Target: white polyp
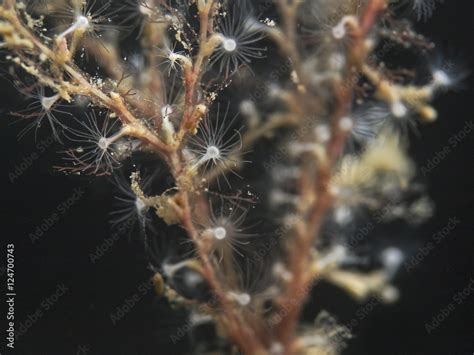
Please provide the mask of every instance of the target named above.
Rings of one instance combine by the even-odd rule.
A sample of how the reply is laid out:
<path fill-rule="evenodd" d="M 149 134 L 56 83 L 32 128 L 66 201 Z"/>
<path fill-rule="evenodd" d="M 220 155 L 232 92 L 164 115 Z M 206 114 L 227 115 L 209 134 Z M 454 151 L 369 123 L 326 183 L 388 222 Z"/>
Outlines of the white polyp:
<path fill-rule="evenodd" d="M 214 160 L 219 158 L 220 156 L 220 151 L 218 147 L 214 146 L 209 146 L 206 151 L 205 158 L 207 155 L 207 160 Z"/>
<path fill-rule="evenodd" d="M 162 119 L 163 117 L 162 124 L 162 131 L 163 131 L 166 142 L 170 144 L 174 141 L 175 129 L 170 119 L 170 115 L 174 112 L 171 106 L 167 105 L 161 109 Z"/>
<path fill-rule="evenodd" d="M 77 16 L 75 21 L 71 26 L 58 36 L 58 38 L 62 38 L 68 35 L 69 34 L 74 32 L 78 30 L 84 30 L 84 31 L 88 29 L 90 25 L 89 19 L 86 16 L 80 15 L 78 16 Z"/>
<path fill-rule="evenodd" d="M 243 306 L 247 305 L 249 304 L 251 300 L 251 296 L 249 294 L 245 293 L 241 294 L 240 294 L 238 298 L 238 302 Z"/>
<path fill-rule="evenodd" d="M 224 38 L 222 41 L 222 46 L 226 52 L 231 52 L 235 51 L 237 47 L 237 43 L 234 39 L 230 38 Z"/>
<path fill-rule="evenodd" d="M 284 348 L 282 344 L 278 342 L 273 342 L 270 349 L 270 355 L 282 355 L 284 352 Z"/>
<path fill-rule="evenodd" d="M 166 105 L 161 108 L 161 114 L 164 120 L 165 119 L 169 119 L 169 116 L 173 113 L 173 109 L 170 105 Z"/>
<path fill-rule="evenodd" d="M 89 27 L 90 23 L 88 18 L 85 16 L 81 15 L 76 18 L 76 23 L 77 29 L 80 29 L 85 30 Z"/>
<path fill-rule="evenodd" d="M 391 107 L 392 114 L 396 117 L 399 118 L 406 116 L 407 112 L 408 112 L 407 108 L 402 102 L 398 101 L 394 103 L 393 103 Z"/>
<path fill-rule="evenodd" d="M 193 168 L 196 169 L 200 167 L 202 165 L 211 160 L 216 163 L 220 158 L 221 160 L 221 153 L 218 147 L 214 145 L 213 145 L 206 147 L 206 153 L 194 164 Z"/>
<path fill-rule="evenodd" d="M 305 153 L 311 150 L 312 150 L 313 144 L 308 143 L 304 143 L 294 142 L 292 143 L 290 143 L 288 151 L 289 151 L 292 156 L 297 156 L 303 153 Z"/>
<path fill-rule="evenodd" d="M 191 288 L 195 288 L 196 287 L 201 283 L 202 279 L 200 275 L 195 272 L 188 272 L 184 274 L 184 281 L 187 286 Z"/>
<path fill-rule="evenodd" d="M 225 228 L 223 227 L 218 227 L 213 230 L 213 232 L 214 238 L 218 240 L 223 240 L 226 238 L 227 234 L 227 232 Z"/>
<path fill-rule="evenodd" d="M 294 205 L 298 204 L 299 200 L 297 196 L 290 194 L 280 190 L 273 190 L 271 193 L 270 198 L 272 203 L 276 205 L 289 204 L 294 204 Z"/>
<path fill-rule="evenodd" d="M 145 61 L 143 56 L 139 54 L 134 54 L 130 56 L 130 60 L 129 61 L 133 67 L 138 71 L 136 72 L 142 72 L 145 66 Z"/>
<path fill-rule="evenodd" d="M 326 143 L 331 137 L 331 133 L 329 128 L 328 125 L 324 124 L 320 124 L 315 128 L 315 132 L 317 140 L 322 143 Z"/>
<path fill-rule="evenodd" d="M 231 292 L 230 294 L 234 300 L 242 306 L 247 306 L 251 301 L 251 296 L 247 293 L 239 293 Z"/>
<path fill-rule="evenodd" d="M 293 274 L 289 271 L 288 270 L 284 264 L 280 262 L 278 262 L 273 265 L 273 274 L 278 277 L 279 277 L 286 282 L 290 282 L 293 277 Z"/>
<path fill-rule="evenodd" d="M 271 98 L 277 98 L 283 95 L 284 95 L 284 91 L 279 85 L 274 83 L 270 83 L 267 87 L 268 96 Z"/>
<path fill-rule="evenodd" d="M 205 314 L 195 313 L 191 313 L 190 316 L 190 320 L 189 318 L 190 323 L 194 326 L 198 326 L 199 325 L 208 323 L 213 321 L 214 319 L 211 315 Z"/>
<path fill-rule="evenodd" d="M 385 287 L 381 290 L 380 295 L 385 302 L 387 303 L 391 303 L 395 302 L 399 299 L 400 295 L 400 294 L 399 290 L 395 287 L 390 285 Z"/>
<path fill-rule="evenodd" d="M 342 20 L 340 23 L 332 28 L 332 34 L 335 39 L 340 39 L 344 38 L 346 34 L 345 24 Z"/>
<path fill-rule="evenodd" d="M 346 132 L 350 131 L 353 127 L 353 123 L 354 125 L 352 118 L 348 117 L 343 117 L 339 122 L 339 127 L 342 131 Z"/>
<path fill-rule="evenodd" d="M 337 223 L 341 225 L 343 225 L 348 223 L 352 220 L 353 216 L 352 212 L 350 208 L 346 206 L 341 206 L 337 208 L 336 208 L 334 212 L 334 218 Z"/>
<path fill-rule="evenodd" d="M 284 182 L 288 180 L 295 179 L 296 179 L 300 176 L 301 172 L 299 168 L 295 167 L 288 167 L 280 166 L 274 169 L 273 179 L 278 182 Z"/>
<path fill-rule="evenodd" d="M 240 104 L 240 112 L 246 115 L 254 115 L 256 112 L 256 108 L 254 103 L 250 100 L 243 100 Z"/>
<path fill-rule="evenodd" d="M 282 224 L 286 229 L 290 229 L 293 227 L 298 223 L 299 219 L 297 215 L 292 213 L 287 215 L 283 218 L 283 222 Z"/>
<path fill-rule="evenodd" d="M 147 207 L 145 203 L 142 199 L 137 197 L 135 200 L 135 207 L 137 211 L 140 214 L 144 212 L 142 211 L 145 211 Z"/>
<path fill-rule="evenodd" d="M 143 15 L 149 17 L 151 17 L 153 13 L 151 9 L 147 4 L 146 2 L 144 3 L 139 5 L 139 12 Z"/>
<path fill-rule="evenodd" d="M 102 150 L 107 150 L 111 143 L 111 142 L 112 141 L 105 137 L 101 137 L 98 142 L 98 147 Z"/>
<path fill-rule="evenodd" d="M 449 86 L 451 81 L 449 77 L 445 72 L 441 70 L 438 70 L 433 73 L 433 84 L 436 86 Z"/>
<path fill-rule="evenodd" d="M 173 277 L 174 273 L 178 271 L 180 269 L 186 266 L 188 262 L 186 259 L 175 264 L 170 264 L 165 262 L 162 266 L 164 275 L 168 277 Z"/>
<path fill-rule="evenodd" d="M 168 54 L 168 58 L 172 64 L 176 63 L 179 57 L 179 55 L 172 51 Z"/>
<path fill-rule="evenodd" d="M 43 108 L 47 111 L 49 111 L 52 107 L 59 99 L 60 98 L 59 94 L 54 95 L 49 97 L 43 96 L 45 97 L 41 97 L 40 101 Z"/>
<path fill-rule="evenodd" d="M 334 258 L 335 259 L 340 260 L 344 259 L 347 255 L 347 250 L 345 246 L 341 245 L 337 245 L 333 247 L 332 254 Z"/>
<path fill-rule="evenodd" d="M 388 247 L 382 252 L 381 257 L 383 263 L 389 275 L 392 276 L 394 275 L 403 261 L 404 260 L 404 256 L 403 252 L 399 249 L 394 247 Z"/>

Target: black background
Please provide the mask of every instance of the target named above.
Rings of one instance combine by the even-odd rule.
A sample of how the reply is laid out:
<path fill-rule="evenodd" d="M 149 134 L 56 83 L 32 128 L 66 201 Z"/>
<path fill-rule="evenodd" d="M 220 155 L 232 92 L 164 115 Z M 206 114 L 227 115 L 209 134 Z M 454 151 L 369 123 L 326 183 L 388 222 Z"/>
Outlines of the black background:
<path fill-rule="evenodd" d="M 111 184 L 105 179 L 87 180 L 55 173 L 51 167 L 55 161 L 55 152 L 61 148 L 53 145 L 43 154 L 13 184 L 8 176 L 21 161 L 35 151 L 35 144 L 30 138 L 17 142 L 18 125 L 12 125 L 7 112 L 21 107 L 20 95 L 5 81 L 1 81 L 0 94 L 2 113 L 0 135 L 0 170 L 2 265 L 5 261 L 3 243 L 15 243 L 16 317 L 18 325 L 63 283 L 69 290 L 16 343 L 15 354 L 181 354 L 187 351 L 188 343 L 183 340 L 173 346 L 169 336 L 185 321 L 185 312 L 172 311 L 149 291 L 117 325 L 111 323 L 110 314 L 137 290 L 151 275 L 139 244 L 123 236 L 96 264 L 90 263 L 90 253 L 111 234 L 107 217 L 112 208 Z M 434 217 L 412 236 L 416 245 L 422 246 L 453 216 L 462 221 L 450 235 L 411 272 L 401 271 L 396 281 L 402 292 L 401 300 L 393 306 L 378 306 L 360 322 L 344 354 L 474 354 L 474 292 L 452 311 L 443 323 L 428 335 L 424 326 L 453 300 L 454 295 L 465 288 L 474 277 L 473 192 L 474 134 L 472 133 L 425 178 L 429 194 L 437 206 Z M 462 90 L 445 94 L 435 101 L 441 117 L 435 124 L 420 126 L 421 137 L 411 137 L 410 152 L 421 167 L 470 121 L 474 121 L 474 94 L 471 75 Z M 418 27 L 443 49 L 452 50 L 467 68 L 473 68 L 471 50 L 474 32 L 474 5 L 472 1 L 448 1 L 441 6 L 430 21 Z M 354 318 L 361 307 L 341 292 L 326 289 L 323 284 L 320 296 L 310 303 L 310 307 L 327 309 L 344 324 Z M 70 197 L 75 188 L 83 188 L 84 194 L 39 241 L 32 243 L 28 235 L 64 201 Z M 2 347 L 6 344 L 2 330 Z"/>

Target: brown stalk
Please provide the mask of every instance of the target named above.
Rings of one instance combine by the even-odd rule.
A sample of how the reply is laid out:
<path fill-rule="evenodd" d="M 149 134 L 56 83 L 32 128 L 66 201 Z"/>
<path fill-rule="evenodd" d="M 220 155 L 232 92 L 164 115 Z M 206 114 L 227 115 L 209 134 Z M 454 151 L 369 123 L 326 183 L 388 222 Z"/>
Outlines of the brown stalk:
<path fill-rule="evenodd" d="M 348 115 L 353 93 L 353 88 L 349 89 L 341 88 L 336 88 L 337 108 L 334 113 L 331 126 L 331 139 L 327 148 L 327 162 L 319 162 L 316 183 L 313 164 L 307 161 L 303 164 L 303 176 L 300 182 L 300 195 L 305 196 L 312 193 L 315 197 L 315 201 L 303 218 L 294 228 L 291 244 L 288 248 L 288 266 L 293 278 L 278 303 L 282 317 L 276 328 L 276 332 L 279 340 L 285 350 L 285 354 L 292 354 L 296 349 L 293 341 L 297 325 L 305 302 L 315 278 L 308 273 L 312 261 L 309 252 L 313 246 L 327 212 L 331 208 L 333 199 L 329 186 L 331 179 L 332 170 L 345 145 L 346 135 L 339 127 L 340 119 Z M 355 83 L 356 71 L 366 59 L 366 54 L 364 48 L 364 40 L 372 28 L 379 14 L 385 7 L 385 0 L 369 0 L 366 8 L 360 19 L 358 28 L 353 29 L 351 34 L 353 41 L 348 54 L 349 60 L 347 69 L 348 75 L 346 79 L 350 83 Z M 294 36 L 295 27 L 286 26 L 287 39 Z M 284 17 L 292 16 L 292 12 L 287 12 Z M 287 19 L 287 24 L 292 22 Z M 282 7 L 283 11 L 288 7 Z"/>

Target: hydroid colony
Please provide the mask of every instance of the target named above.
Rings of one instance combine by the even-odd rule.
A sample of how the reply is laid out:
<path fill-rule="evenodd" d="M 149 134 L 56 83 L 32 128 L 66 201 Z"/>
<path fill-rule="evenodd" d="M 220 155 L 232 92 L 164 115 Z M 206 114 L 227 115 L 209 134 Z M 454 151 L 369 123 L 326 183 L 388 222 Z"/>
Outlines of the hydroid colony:
<path fill-rule="evenodd" d="M 410 222 L 419 222 L 430 215 L 430 202 L 421 195 L 408 201 L 403 197 L 416 195 L 415 168 L 404 151 L 404 128 L 438 118 L 430 102 L 438 92 L 455 84 L 459 77 L 449 65 L 434 67 L 429 75 L 390 63 L 391 53 L 428 56 L 434 45 L 413 30 L 410 19 L 427 19 L 439 3 L 434 0 L 406 0 L 392 5 L 386 0 L 284 0 L 250 3 L 240 0 L 128 0 L 120 1 L 54 0 L 34 1 L 4 0 L 0 8 L 0 35 L 9 77 L 30 102 L 27 111 L 16 113 L 28 120 L 29 129 L 40 131 L 48 127 L 66 147 L 63 171 L 75 174 L 103 176 L 128 171 L 129 179 L 118 179 L 120 207 L 113 215 L 116 224 L 137 220 L 152 270 L 157 292 L 175 303 L 189 308 L 191 320 L 211 319 L 227 343 L 246 354 L 336 354 L 351 334 L 324 312 L 311 325 L 298 321 L 314 284 L 321 278 L 339 286 L 361 301 L 373 296 L 389 303 L 396 300 L 398 292 L 391 282 L 404 258 L 402 250 L 390 245 L 368 256 L 359 255 L 355 237 L 360 216 L 375 214 L 378 223 L 408 217 Z M 372 269 L 359 268 L 369 257 L 378 261 Z"/>

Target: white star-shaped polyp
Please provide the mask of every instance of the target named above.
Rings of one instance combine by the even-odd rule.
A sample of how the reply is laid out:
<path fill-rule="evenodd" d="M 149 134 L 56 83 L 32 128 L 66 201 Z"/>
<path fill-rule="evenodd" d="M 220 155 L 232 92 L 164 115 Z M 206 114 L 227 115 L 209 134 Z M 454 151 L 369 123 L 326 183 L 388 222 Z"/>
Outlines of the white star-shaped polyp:
<path fill-rule="evenodd" d="M 58 38 L 63 38 L 71 33 L 72 33 L 78 30 L 86 31 L 90 29 L 91 29 L 91 24 L 89 18 L 83 15 L 79 15 L 75 17 L 75 19 L 74 23 L 63 32 L 64 33 L 59 34 Z"/>
<path fill-rule="evenodd" d="M 264 57 L 263 52 L 267 51 L 265 47 L 260 47 L 257 43 L 266 36 L 262 29 L 267 27 L 262 24 L 252 16 L 251 11 L 244 10 L 244 8 L 237 4 L 231 5 L 219 20 L 216 30 L 216 35 L 220 43 L 212 55 L 210 65 L 214 65 L 215 63 L 219 63 L 219 71 L 223 73 L 227 77 L 235 73 L 240 66 L 249 66 L 253 59 Z"/>
<path fill-rule="evenodd" d="M 97 144 L 100 149 L 104 151 L 106 151 L 108 148 L 110 144 L 110 140 L 106 137 L 101 137 L 98 142 Z"/>
<path fill-rule="evenodd" d="M 354 123 L 352 118 L 350 117 L 342 117 L 339 123 L 339 127 L 342 131 L 347 132 L 349 132 L 353 127 Z"/>
<path fill-rule="evenodd" d="M 142 199 L 137 197 L 135 201 L 135 207 L 137 211 L 137 213 L 141 214 L 145 211 L 147 207 L 145 203 Z"/>
<path fill-rule="evenodd" d="M 391 107 L 392 114 L 396 117 L 399 118 L 406 116 L 406 115 L 408 111 L 406 107 L 403 103 L 399 102 L 395 102 Z"/>
<path fill-rule="evenodd" d="M 76 25 L 78 29 L 84 29 L 84 30 L 89 28 L 90 24 L 89 20 L 86 16 L 80 15 L 76 18 Z"/>
<path fill-rule="evenodd" d="M 139 12 L 143 15 L 149 17 L 151 17 L 153 14 L 153 12 L 150 5 L 147 4 L 147 1 L 146 1 L 139 5 Z"/>
<path fill-rule="evenodd" d="M 435 84 L 439 86 L 449 86 L 451 81 L 450 80 L 449 76 L 443 71 L 442 70 L 438 70 L 433 73 L 433 79 Z"/>
<path fill-rule="evenodd" d="M 69 128 L 63 132 L 69 140 L 80 144 L 81 152 L 75 149 L 75 153 L 80 153 L 80 156 L 72 154 L 68 159 L 80 164 L 83 170 L 94 174 L 111 172 L 114 168 L 120 166 L 120 162 L 117 159 L 115 145 L 123 136 L 123 131 L 119 128 L 121 123 L 117 120 L 111 120 L 108 114 L 103 120 L 99 116 L 98 118 L 94 112 L 90 115 L 86 115 L 87 120 L 83 121 L 75 120 L 81 125 L 79 129 Z M 102 124 L 98 120 L 102 120 Z"/>
<path fill-rule="evenodd" d="M 210 146 L 207 148 L 206 155 L 208 158 L 208 160 L 216 160 L 220 158 L 220 151 L 218 147 L 216 146 Z"/>
<path fill-rule="evenodd" d="M 234 39 L 230 38 L 225 38 L 222 43 L 222 45 L 225 51 L 230 52 L 234 52 L 237 48 L 237 43 Z"/>
<path fill-rule="evenodd" d="M 340 24 L 334 27 L 333 26 L 332 33 L 334 38 L 336 39 L 340 39 L 344 38 L 345 34 L 346 34 L 346 30 L 345 29 L 344 24 Z"/>
<path fill-rule="evenodd" d="M 49 97 L 46 96 L 40 97 L 40 102 L 43 109 L 47 111 L 51 110 L 52 107 L 60 98 L 59 94 L 54 95 Z"/>
<path fill-rule="evenodd" d="M 193 171 L 200 174 L 204 177 L 209 170 L 217 167 L 224 168 L 216 177 L 219 186 L 219 177 L 221 174 L 229 186 L 231 185 L 226 176 L 226 170 L 238 176 L 231 168 L 237 166 L 236 156 L 242 147 L 241 136 L 239 130 L 232 127 L 236 116 L 229 120 L 226 119 L 228 111 L 227 108 L 223 118 L 218 107 L 217 114 L 211 119 L 208 115 L 199 126 L 200 130 L 191 140 L 189 147 L 189 157 L 193 163 L 192 168 Z"/>
<path fill-rule="evenodd" d="M 223 227 L 218 227 L 213 230 L 214 237 L 218 240 L 224 240 L 226 238 L 227 234 L 227 232 L 225 228 Z"/>

